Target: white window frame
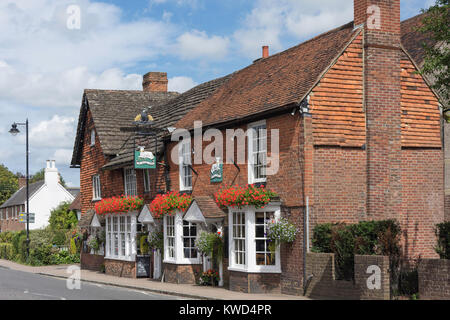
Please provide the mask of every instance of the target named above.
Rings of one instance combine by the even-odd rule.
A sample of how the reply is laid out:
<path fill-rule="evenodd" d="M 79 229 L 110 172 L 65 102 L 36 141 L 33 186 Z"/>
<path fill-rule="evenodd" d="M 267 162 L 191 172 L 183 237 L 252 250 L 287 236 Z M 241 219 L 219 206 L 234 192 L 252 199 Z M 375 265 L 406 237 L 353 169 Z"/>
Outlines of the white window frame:
<path fill-rule="evenodd" d="M 150 173 L 149 169 L 144 169 L 143 172 L 144 190 L 145 193 L 149 193 L 151 191 L 151 187 L 150 182 L 151 184 L 150 177 Z"/>
<path fill-rule="evenodd" d="M 100 175 L 98 174 L 92 176 L 92 193 L 93 191 L 92 199 L 93 201 L 97 201 L 102 199 L 101 192 L 101 186 Z"/>
<path fill-rule="evenodd" d="M 136 236 L 137 214 L 133 212 L 130 212 L 126 214 L 108 214 L 106 217 L 106 247 L 105 258 L 114 260 L 135 261 L 137 252 L 136 243 Z M 116 225 L 118 229 L 114 230 L 114 225 Z M 115 241 L 117 235 L 117 248 Z M 121 220 L 125 222 L 121 225 Z"/>
<path fill-rule="evenodd" d="M 248 160 L 248 184 L 261 183 L 265 183 L 267 180 L 267 176 L 263 178 L 256 178 L 254 172 L 254 150 L 253 152 L 255 131 L 254 129 L 261 126 L 265 126 L 266 133 L 265 140 L 265 149 L 260 153 L 265 152 L 266 170 L 267 168 L 267 137 L 268 139 L 266 120 L 255 122 L 248 125 L 247 132 L 248 150 L 247 148 Z"/>
<path fill-rule="evenodd" d="M 95 129 L 92 129 L 90 133 L 90 145 L 91 147 L 95 146 L 95 142 L 96 136 Z"/>
<path fill-rule="evenodd" d="M 136 170 L 133 168 L 124 168 L 124 185 L 125 195 L 128 196 L 138 196 Z"/>
<path fill-rule="evenodd" d="M 280 204 L 276 203 L 270 203 L 262 209 L 257 209 L 253 206 L 247 206 L 240 209 L 238 208 L 229 208 L 229 266 L 227 270 L 250 273 L 281 273 L 281 260 L 280 247 L 278 246 L 275 251 L 275 265 L 256 265 L 256 251 L 255 212 L 274 212 L 274 219 L 278 220 L 280 217 Z M 233 231 L 233 215 L 240 212 L 245 213 L 245 264 L 237 264 L 235 260 L 235 253 Z"/>
<path fill-rule="evenodd" d="M 193 175 L 192 169 L 188 166 L 191 165 L 191 146 L 190 139 L 179 142 L 178 146 L 179 164 L 179 175 L 180 191 L 192 191 L 192 181 Z M 186 167 L 189 174 L 190 173 L 190 185 L 186 184 L 185 179 L 189 179 L 189 175 L 185 175 L 185 171 Z M 186 163 L 186 161 L 189 156 L 189 163 Z"/>
<path fill-rule="evenodd" d="M 180 211 L 176 211 L 176 213 L 169 217 L 173 217 L 174 223 L 174 257 L 169 257 L 168 234 L 168 217 L 170 216 L 165 215 L 163 219 L 164 227 L 164 253 L 163 262 L 171 264 L 182 264 L 186 265 L 197 264 L 202 264 L 201 256 L 198 252 L 197 258 L 184 258 L 183 229 L 183 213 Z M 196 224 L 197 230 L 196 239 L 200 233 L 200 225 Z"/>

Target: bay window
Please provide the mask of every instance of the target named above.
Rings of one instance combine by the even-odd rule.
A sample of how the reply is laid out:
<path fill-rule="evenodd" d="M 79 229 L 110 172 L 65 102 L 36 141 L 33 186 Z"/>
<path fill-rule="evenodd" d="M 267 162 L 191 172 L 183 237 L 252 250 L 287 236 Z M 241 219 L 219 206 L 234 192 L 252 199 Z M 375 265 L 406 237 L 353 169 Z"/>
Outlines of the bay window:
<path fill-rule="evenodd" d="M 184 221 L 182 211 L 170 216 L 166 215 L 164 218 L 164 263 L 183 264 L 201 264 L 201 258 L 195 245 L 198 234 L 198 225 L 195 223 Z"/>
<path fill-rule="evenodd" d="M 106 258 L 110 259 L 134 261 L 136 253 L 136 244 L 135 240 L 136 234 L 136 213 L 128 213 L 117 215 L 113 214 L 106 216 Z"/>
<path fill-rule="evenodd" d="M 280 252 L 279 247 L 271 243 L 267 238 L 267 230 L 268 222 L 275 219 L 279 219 L 280 215 L 280 208 L 278 204 L 267 205 L 264 209 L 257 209 L 254 207 L 247 207 L 240 209 L 230 208 L 229 219 L 230 236 L 229 241 L 230 259 L 229 270 L 246 272 L 281 273 Z"/>

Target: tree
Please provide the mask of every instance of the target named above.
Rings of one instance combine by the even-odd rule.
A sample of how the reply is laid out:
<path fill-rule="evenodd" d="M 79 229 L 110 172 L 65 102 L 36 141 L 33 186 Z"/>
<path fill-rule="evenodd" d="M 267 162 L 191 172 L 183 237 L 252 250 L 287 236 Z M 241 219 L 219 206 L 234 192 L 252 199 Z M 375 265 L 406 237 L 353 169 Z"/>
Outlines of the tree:
<path fill-rule="evenodd" d="M 45 168 L 42 168 L 42 169 L 35 173 L 30 179 L 30 183 L 32 183 L 40 181 L 45 179 Z M 65 181 L 61 175 L 61 174 L 57 173 L 59 174 L 60 182 L 61 185 L 66 188 L 66 184 Z"/>
<path fill-rule="evenodd" d="M 71 203 L 67 202 L 62 202 L 59 206 L 52 210 L 50 216 L 49 220 L 49 224 L 51 229 L 56 231 L 61 230 L 68 230 L 72 229 L 77 225 L 78 221 L 77 216 L 75 212 L 69 209 Z"/>
<path fill-rule="evenodd" d="M 0 164 L 0 205 L 1 205 L 7 200 L 17 191 L 18 187 L 18 180 L 17 176 L 12 173 L 7 167 L 2 164 Z"/>
<path fill-rule="evenodd" d="M 450 97 L 450 92 L 449 90 L 450 82 L 450 15 L 449 0 L 436 0 L 436 4 L 421 12 L 426 13 L 423 19 L 423 25 L 418 29 L 422 32 L 430 35 L 433 41 L 433 45 L 428 44 L 424 44 L 424 46 L 426 53 L 424 65 L 422 69 L 422 73 L 428 76 L 434 82 L 433 86 L 442 96 L 445 101 L 449 101 Z M 448 108 L 448 106 L 444 106 L 444 110 Z"/>

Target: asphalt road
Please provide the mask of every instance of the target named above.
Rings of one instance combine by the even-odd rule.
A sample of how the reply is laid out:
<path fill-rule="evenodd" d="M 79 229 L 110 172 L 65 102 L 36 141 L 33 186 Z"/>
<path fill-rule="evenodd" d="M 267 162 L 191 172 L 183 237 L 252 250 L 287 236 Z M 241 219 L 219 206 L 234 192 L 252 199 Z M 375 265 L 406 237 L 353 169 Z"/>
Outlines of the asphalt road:
<path fill-rule="evenodd" d="M 66 280 L 13 270 L 0 267 L 0 300 L 175 300 L 182 299 L 174 296 L 161 295 L 148 292 L 110 286 L 81 282 L 81 290 L 68 290 L 66 284 Z"/>

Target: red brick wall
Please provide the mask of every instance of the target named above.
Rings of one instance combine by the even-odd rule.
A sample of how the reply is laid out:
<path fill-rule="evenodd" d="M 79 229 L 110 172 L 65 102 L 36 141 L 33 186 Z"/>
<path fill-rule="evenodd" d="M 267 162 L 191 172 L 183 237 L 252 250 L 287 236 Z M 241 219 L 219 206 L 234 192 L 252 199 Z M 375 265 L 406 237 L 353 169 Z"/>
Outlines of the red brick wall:
<path fill-rule="evenodd" d="M 280 167 L 277 175 L 267 177 L 267 188 L 271 189 L 278 193 L 282 200 L 282 213 L 301 230 L 303 229 L 303 181 L 301 175 L 303 169 L 302 152 L 303 154 L 302 120 L 297 113 L 294 117 L 290 113 L 266 119 L 268 134 L 268 144 L 269 156 L 271 151 L 270 138 L 270 129 L 279 129 L 280 143 L 279 149 Z M 198 173 L 198 177 L 193 173 L 193 195 L 212 195 L 225 185 L 236 185 L 246 186 L 248 182 L 248 170 L 246 164 L 239 164 L 240 172 L 233 164 L 224 164 L 224 182 L 219 184 L 210 182 L 210 173 L 211 165 L 194 165 L 193 167 Z M 300 234 L 292 245 L 283 246 L 281 251 L 282 271 L 281 277 L 277 277 L 277 281 L 281 283 L 281 290 L 286 293 L 301 294 L 303 262 L 302 255 L 302 237 Z M 170 177 L 172 190 L 179 190 L 179 168 L 170 159 Z M 176 143 L 171 142 L 168 148 L 169 156 Z M 237 143 L 235 149 L 235 157 L 237 153 Z M 238 128 L 247 129 L 246 125 Z M 204 147 L 210 143 L 205 142 Z"/>
<path fill-rule="evenodd" d="M 95 271 L 101 271 L 102 265 L 104 265 L 104 256 L 91 254 L 82 252 L 81 253 L 80 261 L 81 269 L 83 269 Z"/>
<path fill-rule="evenodd" d="M 420 299 L 431 300 L 450 300 L 450 260 L 442 259 L 425 259 L 420 261 L 418 268 L 419 286 L 419 293 Z"/>
<path fill-rule="evenodd" d="M 411 258 L 432 258 L 437 257 L 434 248 L 436 241 L 434 230 L 435 225 L 444 220 L 444 208 L 443 155 L 442 150 L 410 149 L 404 149 L 402 152 L 402 173 L 401 177 L 403 198 L 401 216 L 402 227 L 404 234 L 404 246 L 405 254 Z"/>

